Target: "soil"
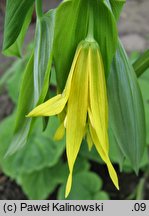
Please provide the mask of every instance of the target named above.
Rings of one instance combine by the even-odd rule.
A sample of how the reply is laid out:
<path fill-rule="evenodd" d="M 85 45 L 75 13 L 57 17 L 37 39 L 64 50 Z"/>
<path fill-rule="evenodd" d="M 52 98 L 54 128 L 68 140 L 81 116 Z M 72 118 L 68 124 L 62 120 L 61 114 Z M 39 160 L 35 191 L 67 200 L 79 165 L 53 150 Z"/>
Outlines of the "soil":
<path fill-rule="evenodd" d="M 132 51 L 136 50 L 140 52 L 144 51 L 149 45 L 149 27 L 148 29 L 149 15 L 148 11 L 149 9 L 149 0 L 127 0 L 126 5 L 122 13 L 121 18 L 119 24 L 119 31 L 120 37 L 128 53 L 132 52 Z M 124 173 L 119 173 L 121 192 L 116 191 L 111 183 L 109 178 L 106 178 L 105 167 L 103 166 L 100 174 L 103 179 L 104 184 L 103 189 L 107 191 L 112 199 L 125 199 L 129 198 L 129 195 L 134 192 L 139 181 L 142 177 L 143 173 L 140 173 L 138 177 L 132 173 L 128 174 Z M 2 173 L 0 173 L 0 200 L 15 200 L 28 199 L 24 194 L 19 186 L 13 181 L 7 177 Z M 11 113 L 13 109 L 13 105 L 5 90 L 0 94 L 0 121 Z M 4 73 L 7 68 L 11 65 L 15 58 L 7 58 L 0 53 L 0 77 Z M 5 0 L 0 0 L 0 50 L 2 47 L 2 41 L 4 18 L 5 4 Z M 43 7 L 45 11 L 50 8 L 56 7 L 59 4 L 60 0 L 55 0 L 47 1 L 49 0 L 44 0 Z M 35 27 L 35 23 L 33 22 L 29 29 L 25 42 L 26 44 L 33 39 Z M 146 180 L 144 194 L 145 194 L 144 199 L 149 199 L 149 178 Z M 92 171 L 98 173 L 99 165 L 92 162 Z M 48 199 L 56 199 L 56 191 Z"/>
<path fill-rule="evenodd" d="M 119 178 L 120 186 L 121 190 L 117 191 L 111 182 L 110 178 L 107 178 L 106 170 L 106 166 L 102 165 L 100 167 L 100 176 L 103 180 L 104 184 L 103 185 L 103 190 L 107 192 L 108 192 L 109 195 L 111 200 L 120 200 L 135 199 L 131 195 L 135 193 L 137 185 L 143 176 L 143 173 L 141 172 L 138 177 L 134 174 L 130 173 L 129 174 L 125 173 L 121 173 L 118 171 L 118 167 L 117 166 L 117 171 Z M 20 186 L 14 181 L 7 177 L 2 173 L 0 173 L 0 200 L 26 200 L 28 199 L 24 193 L 23 192 Z M 143 192 L 144 196 L 144 200 L 149 200 L 149 178 L 147 178 L 145 184 L 144 190 Z M 91 171 L 96 172 L 98 175 L 99 171 L 99 164 L 94 162 L 91 162 Z M 46 199 L 51 200 L 55 200 L 58 188 Z"/>
<path fill-rule="evenodd" d="M 14 106 L 6 91 L 3 91 L 0 95 L 0 121 L 12 113 Z"/>
<path fill-rule="evenodd" d="M 13 181 L 12 181 L 2 173 L 0 173 L 0 200 L 27 200 L 27 198 L 22 191 L 22 189 Z"/>

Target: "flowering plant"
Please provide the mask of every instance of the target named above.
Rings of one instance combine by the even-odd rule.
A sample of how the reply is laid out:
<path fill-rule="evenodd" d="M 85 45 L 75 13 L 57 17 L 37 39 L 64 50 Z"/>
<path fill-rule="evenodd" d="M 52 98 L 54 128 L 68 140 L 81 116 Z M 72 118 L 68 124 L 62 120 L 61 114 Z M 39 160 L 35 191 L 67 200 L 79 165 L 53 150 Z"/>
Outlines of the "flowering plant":
<path fill-rule="evenodd" d="M 5 23 L 3 47 L 3 54 L 9 55 L 21 56 L 21 50 L 25 35 L 31 20 L 34 3 L 36 6 L 36 11 L 37 17 L 34 44 L 29 60 L 23 75 L 16 115 L 14 133 L 11 143 L 6 153 L 7 157 L 14 154 L 26 146 L 33 132 L 37 130 L 38 117 L 42 117 L 43 131 L 49 131 L 53 130 L 54 125 L 49 125 L 51 121 L 51 116 L 57 116 L 59 121 L 59 125 L 51 139 L 55 143 L 61 140 L 66 144 L 66 151 L 69 169 L 69 173 L 66 185 L 65 198 L 69 195 L 72 186 L 74 167 L 83 142 L 87 142 L 89 151 L 95 147 L 101 159 L 107 166 L 110 177 L 118 190 L 119 188 L 118 177 L 110 158 L 110 153 L 111 149 L 116 149 L 117 155 L 113 156 L 117 158 L 117 162 L 122 167 L 123 161 L 127 159 L 136 173 L 138 173 L 145 148 L 146 140 L 145 118 L 144 107 L 141 93 L 137 79 L 137 71 L 145 72 L 139 68 L 135 73 L 134 69 L 129 61 L 118 35 L 117 24 L 121 11 L 125 1 L 113 0 L 97 0 L 93 1 L 87 0 L 64 0 L 58 7 L 43 14 L 41 0 L 18 0 L 15 4 L 11 0 L 7 0 Z M 49 90 L 51 85 L 53 73 L 56 77 L 54 84 L 56 91 Z M 145 61 L 144 68 L 148 67 Z M 62 155 L 63 150 L 61 150 L 59 156 Z M 48 164 L 50 164 L 50 155 Z M 39 133 L 42 133 L 41 128 Z"/>

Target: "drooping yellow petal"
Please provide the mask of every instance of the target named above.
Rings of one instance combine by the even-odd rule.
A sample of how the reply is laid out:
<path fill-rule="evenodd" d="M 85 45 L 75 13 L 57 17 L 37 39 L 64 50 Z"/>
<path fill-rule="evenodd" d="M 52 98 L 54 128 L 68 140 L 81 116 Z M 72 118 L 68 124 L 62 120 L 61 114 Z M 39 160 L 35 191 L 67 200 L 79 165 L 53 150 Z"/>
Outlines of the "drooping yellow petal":
<path fill-rule="evenodd" d="M 80 53 L 80 55 L 77 61 L 73 76 L 71 88 L 67 107 L 67 112 L 66 133 L 66 149 L 67 155 L 70 174 L 69 175 L 66 187 L 66 197 L 69 193 L 71 188 L 72 180 L 72 176 L 74 164 L 78 154 L 83 137 L 86 126 L 87 109 L 88 101 L 88 49 L 85 47 L 83 47 Z"/>
<path fill-rule="evenodd" d="M 91 136 L 97 150 L 103 160 L 106 164 L 108 169 L 109 174 L 113 182 L 117 189 L 119 189 L 118 180 L 118 178 L 113 166 L 108 155 L 109 150 L 108 133 L 108 108 L 107 97 L 106 86 L 104 70 L 102 59 L 99 48 L 97 44 L 93 44 L 95 45 L 91 47 L 89 55 L 89 106 L 88 111 L 90 124 L 89 125 Z"/>
<path fill-rule="evenodd" d="M 65 194 L 65 198 L 67 198 L 71 190 L 72 182 L 72 172 L 70 172 L 67 180 Z"/>
<path fill-rule="evenodd" d="M 80 54 L 80 52 L 82 48 L 82 44 L 80 43 L 77 48 L 74 59 L 73 58 L 73 62 L 70 70 L 66 84 L 64 89 L 63 94 L 66 95 L 67 99 L 68 97 L 70 92 L 71 84 L 72 79 L 76 65 L 78 59 Z"/>
<path fill-rule="evenodd" d="M 91 136 L 93 140 L 95 146 L 99 154 L 104 162 L 106 163 L 110 177 L 112 180 L 117 189 L 119 190 L 118 178 L 115 170 L 112 164 L 108 155 L 108 152 L 106 148 L 104 148 L 104 147 L 100 142 L 99 137 L 97 135 L 97 131 L 93 127 L 91 121 L 90 122 L 89 126 L 90 130 Z M 89 119 L 92 119 L 93 120 L 92 114 L 90 110 L 88 110 L 89 115 Z"/>
<path fill-rule="evenodd" d="M 56 96 L 50 99 L 44 103 L 43 103 L 32 110 L 27 116 L 27 117 L 42 116 L 52 116 L 58 114 L 63 110 L 65 105 L 67 101 L 67 98 L 65 97 L 61 97 L 63 96 L 59 94 L 59 95 Z"/>
<path fill-rule="evenodd" d="M 94 119 L 93 124 L 94 127 L 96 128 L 97 134 L 100 140 L 100 142 L 108 152 L 109 148 L 109 145 L 107 137 L 108 123 L 108 111 L 107 106 L 108 108 L 107 99 L 106 86 L 104 70 L 102 59 L 99 48 L 97 44 L 98 43 L 94 43 L 91 48 L 90 50 L 89 57 L 90 64 L 89 65 L 89 102 L 91 111 Z"/>
<path fill-rule="evenodd" d="M 64 137 L 65 131 L 64 122 L 62 122 L 56 131 L 54 135 L 54 138 L 53 138 L 55 141 L 59 141 L 60 140 Z"/>
<path fill-rule="evenodd" d="M 82 47 L 81 45 L 79 46 L 78 46 L 73 62 L 71 67 L 70 72 L 68 76 L 68 78 L 66 82 L 66 85 L 62 94 L 58 94 L 58 95 L 50 99 L 44 103 L 41 104 L 32 110 L 26 117 L 44 116 L 50 116 L 59 114 L 64 108 L 68 99 L 70 91 L 72 78 L 73 77 L 73 73 L 76 65 L 77 58 L 79 57 L 80 51 Z"/>

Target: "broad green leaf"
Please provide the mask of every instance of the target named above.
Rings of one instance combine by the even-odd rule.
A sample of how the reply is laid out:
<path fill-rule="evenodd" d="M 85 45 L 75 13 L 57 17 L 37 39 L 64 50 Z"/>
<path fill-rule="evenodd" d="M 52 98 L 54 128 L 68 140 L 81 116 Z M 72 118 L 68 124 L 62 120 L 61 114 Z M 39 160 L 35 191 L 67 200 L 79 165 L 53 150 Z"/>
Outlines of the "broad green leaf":
<path fill-rule="evenodd" d="M 64 150 L 65 144 L 65 143 L 64 139 L 60 141 L 53 141 L 54 131 L 55 133 L 57 126 L 58 128 L 58 120 L 56 117 L 50 119 L 49 125 L 44 133 L 40 132 L 42 131 L 42 122 L 38 121 L 35 126 L 32 133 L 29 138 L 26 145 L 19 151 L 5 159 L 3 168 L 7 174 L 14 177 L 19 175 L 22 173 L 29 173 L 43 169 L 45 167 L 51 167 L 55 165 L 58 161 Z"/>
<path fill-rule="evenodd" d="M 145 51 L 141 56 L 141 57 L 138 58 L 133 64 L 134 69 L 138 77 L 143 73 L 149 68 L 149 50 Z"/>
<path fill-rule="evenodd" d="M 148 169 L 149 161 L 149 150 L 148 145 L 145 149 L 144 154 L 141 161 L 140 165 L 140 169 L 144 170 Z"/>
<path fill-rule="evenodd" d="M 17 104 L 19 95 L 20 86 L 21 80 L 22 82 L 22 77 L 24 69 L 25 66 L 28 60 L 28 56 L 26 56 L 26 57 L 22 59 L 18 59 L 9 70 L 8 72 L 10 75 L 10 77 L 7 77 L 6 84 L 7 91 L 9 96 L 14 103 Z"/>
<path fill-rule="evenodd" d="M 16 70 L 12 77 L 7 82 L 7 88 L 8 94 L 12 101 L 16 104 L 17 104 L 19 94 L 20 84 L 21 81 L 23 68 L 21 64 L 20 67 L 21 68 L 17 68 L 18 70 Z M 21 69 L 22 69 L 21 72 L 20 69 Z"/>
<path fill-rule="evenodd" d="M 32 5 L 33 5 L 34 0 L 18 0 L 14 2 L 13 0 L 7 0 L 6 9 L 5 22 L 4 29 L 4 33 L 3 50 L 4 54 L 9 55 L 13 55 L 20 56 L 21 54 L 21 47 L 23 43 L 24 38 L 29 24 L 31 19 L 33 9 Z"/>
<path fill-rule="evenodd" d="M 58 170 L 60 170 L 63 164 L 59 163 L 58 164 L 51 168 L 48 168 L 48 167 L 38 171 L 33 172 L 29 174 L 24 173 L 19 177 L 18 182 L 21 186 L 23 190 L 30 200 L 31 199 L 36 200 L 40 200 L 48 198 L 48 194 L 49 195 L 54 191 L 58 184 L 62 183 L 61 182 L 59 179 L 59 174 Z"/>
<path fill-rule="evenodd" d="M 52 52 L 53 44 L 54 26 L 55 14 L 55 10 L 52 10 L 47 13 L 37 20 L 37 24 L 36 31 L 35 40 L 34 59 L 34 104 L 36 104 L 41 96 L 42 93 L 42 97 L 39 101 L 43 101 L 45 98 L 48 90 L 49 84 L 50 73 L 52 61 Z"/>
<path fill-rule="evenodd" d="M 20 74 L 22 70 L 21 67 L 21 66 L 24 62 L 24 58 L 23 60 L 21 59 L 16 59 L 18 60 L 14 62 L 5 72 L 1 77 L 0 82 L 0 94 L 3 88 L 4 89 L 7 84 L 14 76 L 15 71 L 18 71 L 20 67 L 20 70 L 21 68 Z"/>
<path fill-rule="evenodd" d="M 108 4 L 110 4 L 112 11 L 117 21 L 119 19 L 121 11 L 123 7 L 126 2 L 126 0 L 106 0 Z"/>
<path fill-rule="evenodd" d="M 86 161 L 86 158 L 82 157 L 79 156 L 77 159 L 74 169 L 73 174 L 76 175 L 78 173 L 88 171 L 90 169 L 90 165 L 87 159 Z M 61 170 L 59 170 L 59 179 L 62 181 L 60 182 L 66 183 L 69 173 L 68 163 L 65 163 L 61 168 Z"/>
<path fill-rule="evenodd" d="M 14 179 L 20 184 L 24 191 L 30 199 L 45 199 L 49 194 L 53 192 L 53 191 L 57 185 L 65 182 L 69 171 L 68 169 L 68 165 L 63 163 L 60 159 L 60 157 L 64 148 L 64 141 L 52 143 L 51 136 L 53 137 L 57 121 L 55 117 L 50 119 L 50 124 L 46 130 L 43 134 L 39 133 L 40 129 L 36 127 L 32 137 L 28 141 L 27 145 L 25 145 L 23 149 L 17 152 L 8 158 L 5 159 L 3 158 L 7 149 L 9 145 L 13 134 L 11 130 L 9 130 L 10 124 L 13 125 L 14 118 L 16 116 L 9 117 L 4 121 L 0 124 L 1 133 L 0 136 L 0 162 L 2 170 L 9 176 Z M 78 158 L 77 162 L 75 166 L 74 173 L 76 174 L 89 169 L 89 163 L 82 158 Z"/>
<path fill-rule="evenodd" d="M 96 193 L 93 199 L 96 200 L 110 200 L 110 198 L 108 194 L 109 193 L 107 193 L 104 191 L 98 191 L 100 192 Z"/>
<path fill-rule="evenodd" d="M 144 106 L 145 110 L 145 115 L 146 119 L 145 117 L 146 123 L 146 133 L 147 131 L 146 138 L 146 142 L 149 146 L 149 68 L 145 73 L 141 75 L 139 79 L 139 83 L 143 97 Z"/>
<path fill-rule="evenodd" d="M 145 146 L 145 125 L 144 110 L 142 96 L 140 90 L 135 73 L 132 66 L 129 62 L 126 54 L 121 44 L 119 43 L 117 51 L 115 56 L 113 62 L 111 70 L 108 81 L 108 87 L 107 85 L 108 90 L 109 108 L 109 120 L 110 128 L 117 141 L 119 147 L 122 152 L 127 159 L 129 159 L 135 171 L 138 172 L 139 167 L 141 159 L 143 155 Z"/>
<path fill-rule="evenodd" d="M 36 127 L 31 137 L 28 141 L 27 145 L 19 151 L 9 157 L 4 159 L 4 156 L 11 141 L 13 135 L 12 131 L 9 126 L 14 124 L 15 115 L 12 115 L 0 123 L 0 131 L 1 129 L 0 138 L 0 166 L 4 173 L 13 179 L 15 179 L 23 188 L 26 193 L 30 199 L 45 199 L 48 195 L 48 194 L 54 190 L 58 183 L 60 184 L 65 180 L 63 170 L 64 164 L 60 160 L 64 147 L 65 142 L 63 140 L 58 142 L 53 142 L 51 138 L 53 135 L 58 122 L 58 120 L 55 116 L 51 121 L 50 124 L 46 131 L 42 134 L 38 132 L 41 131 L 42 124 L 37 123 L 40 128 Z M 65 164 L 65 170 L 67 168 Z M 57 172 L 58 169 L 61 172 Z"/>
<path fill-rule="evenodd" d="M 117 25 L 114 17 L 109 8 L 105 3 L 101 1 L 96 5 L 96 1 L 92 1 L 94 2 L 94 20 L 95 18 L 94 24 L 95 38 L 98 43 L 101 50 L 106 75 L 108 76 L 110 69 L 113 57 L 116 51 L 117 46 L 118 34 L 117 29 Z"/>
<path fill-rule="evenodd" d="M 34 94 L 33 87 L 33 55 L 31 55 L 31 57 L 28 63 L 23 76 L 22 81 L 19 98 L 18 104 L 17 115 L 15 122 L 15 126 L 13 139 L 11 144 L 7 152 L 7 155 L 12 154 L 18 150 L 18 149 L 23 147 L 26 142 L 29 130 L 30 129 L 31 119 L 25 117 L 30 110 L 32 109 L 33 105 Z"/>
<path fill-rule="evenodd" d="M 72 200 L 93 200 L 99 192 L 102 186 L 102 181 L 99 176 L 91 172 L 83 171 L 85 172 L 80 172 L 75 175 L 74 174 L 72 188 L 70 193 L 67 199 Z M 58 193 L 58 199 L 64 199 L 65 189 L 65 185 L 62 185 L 59 190 Z"/>
<path fill-rule="evenodd" d="M 63 184 L 66 180 L 67 176 L 66 174 L 68 171 L 67 166 L 65 163 L 64 165 L 62 161 L 59 161 L 56 165 L 50 168 L 47 167 L 38 171 L 35 171 L 31 173 L 22 173 L 17 180 L 17 181 L 21 186 L 26 195 L 31 199 L 46 199 L 55 190 L 58 185 Z M 76 174 L 82 172 L 82 171 L 87 172 L 88 168 L 89 168 L 88 165 L 87 161 L 80 159 L 76 165 L 75 170 L 74 170 Z M 94 183 L 97 183 L 96 188 L 100 188 L 102 183 L 100 179 L 94 174 L 91 174 L 90 178 L 93 178 Z"/>
<path fill-rule="evenodd" d="M 148 154 L 149 150 L 148 147 L 146 147 L 142 158 L 140 162 L 140 170 L 144 171 L 144 170 L 148 169 L 149 161 L 149 152 Z M 131 173 L 133 170 L 132 164 L 131 164 L 129 160 L 125 160 L 123 164 L 123 166 L 122 171 L 127 173 Z"/>
<path fill-rule="evenodd" d="M 113 136 L 115 135 L 111 132 L 113 131 L 109 129 L 109 134 L 108 132 L 109 136 L 110 150 L 110 157 L 112 161 L 113 162 L 118 164 L 121 171 L 122 171 L 125 158 L 125 157 L 118 144 L 118 141 L 116 136 Z"/>
<path fill-rule="evenodd" d="M 10 115 L 10 116 L 6 118 L 2 121 L 0 123 L 0 167 L 4 168 L 3 167 L 3 163 L 5 162 L 4 160 L 4 156 L 7 150 L 9 145 L 12 138 L 13 132 L 14 131 L 10 130 L 10 124 L 12 127 L 13 123 L 14 125 L 15 115 Z"/>
<path fill-rule="evenodd" d="M 29 59 L 29 57 L 33 48 L 33 43 L 29 43 L 29 44 L 26 49 L 27 53 L 23 58 L 18 58 L 5 72 L 1 77 L 0 82 L 0 93 L 2 89 L 6 87 L 9 95 L 14 102 L 17 103 L 18 99 L 18 96 L 21 82 L 20 81 L 25 67 Z"/>
<path fill-rule="evenodd" d="M 83 2 L 79 0 L 80 1 L 70 1 L 62 2 L 58 8 L 56 12 L 55 28 L 54 45 L 54 60 L 56 69 L 58 85 L 61 90 L 63 89 L 68 75 L 77 45 L 82 39 L 84 39 L 87 33 L 87 22 L 86 24 L 87 16 L 86 7 L 87 3 L 84 4 L 84 8 L 81 12 L 83 12 L 80 14 L 80 4 Z M 82 15 L 83 19 L 82 21 L 81 17 Z"/>
<path fill-rule="evenodd" d="M 54 11 L 50 11 L 38 20 L 36 38 L 35 44 L 36 44 L 35 48 L 36 52 L 35 55 L 36 56 L 32 55 L 24 73 L 20 91 L 18 106 L 16 122 L 15 126 L 14 135 L 12 142 L 7 154 L 12 154 L 24 146 L 26 142 L 29 135 L 31 126 L 33 126 L 34 122 L 31 118 L 24 117 L 36 106 L 37 102 L 39 103 L 43 102 L 47 94 L 49 86 L 49 79 L 51 67 L 52 59 L 52 51 L 53 35 L 54 15 Z M 35 61 L 39 65 L 35 67 Z M 39 27 L 39 32 L 37 31 Z M 42 34 L 42 39 L 41 37 Z"/>
<path fill-rule="evenodd" d="M 89 10 L 93 10 L 94 18 L 94 36 L 100 47 L 103 58 L 105 68 L 107 75 L 109 70 L 110 65 L 117 46 L 117 31 L 116 22 L 114 16 L 107 5 L 102 1 L 77 0 L 79 1 L 64 1 L 58 8 L 56 14 L 55 30 L 54 45 L 54 59 L 56 71 L 59 90 L 62 91 L 64 87 L 72 62 L 78 43 L 86 38 L 88 30 L 88 16 Z"/>

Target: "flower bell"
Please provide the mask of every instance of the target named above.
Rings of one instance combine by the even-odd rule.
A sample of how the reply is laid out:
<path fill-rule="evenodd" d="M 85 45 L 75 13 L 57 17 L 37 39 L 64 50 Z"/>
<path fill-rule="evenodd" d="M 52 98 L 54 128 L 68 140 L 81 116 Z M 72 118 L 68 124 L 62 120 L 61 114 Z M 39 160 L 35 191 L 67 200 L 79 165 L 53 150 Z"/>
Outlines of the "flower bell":
<path fill-rule="evenodd" d="M 81 41 L 77 48 L 67 81 L 64 89 L 62 93 L 50 99 L 44 103 L 38 106 L 29 113 L 26 117 L 43 116 L 51 116 L 59 114 L 65 109 L 66 113 L 64 120 L 58 129 L 55 135 L 55 139 L 61 139 L 64 133 L 64 128 L 66 128 L 66 151 L 68 160 L 69 170 L 69 176 L 67 182 L 66 188 L 66 192 L 65 196 L 67 197 L 71 190 L 73 169 L 82 141 L 86 137 L 89 149 L 91 149 L 94 144 L 98 153 L 106 164 L 108 169 L 109 174 L 113 182 L 117 189 L 119 189 L 117 175 L 110 160 L 108 155 L 109 151 L 108 132 L 108 108 L 106 86 L 105 76 L 103 63 L 101 54 L 99 46 L 95 40 L 91 41 L 85 40 Z"/>

